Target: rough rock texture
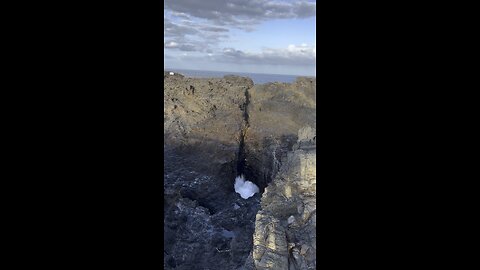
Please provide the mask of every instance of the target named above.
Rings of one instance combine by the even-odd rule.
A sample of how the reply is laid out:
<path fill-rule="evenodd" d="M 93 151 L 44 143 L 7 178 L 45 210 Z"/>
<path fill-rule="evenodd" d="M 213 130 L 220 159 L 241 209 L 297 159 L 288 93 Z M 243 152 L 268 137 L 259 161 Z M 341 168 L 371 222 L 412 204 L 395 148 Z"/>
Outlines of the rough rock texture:
<path fill-rule="evenodd" d="M 236 269 L 243 265 L 252 248 L 252 237 L 254 226 L 254 218 L 259 206 L 260 193 L 247 200 L 242 199 L 234 190 L 233 184 L 237 173 L 237 168 L 239 147 L 245 125 L 246 90 L 253 86 L 253 82 L 248 78 L 230 77 L 219 79 L 193 79 L 180 76 L 166 74 L 164 78 L 164 152 L 165 158 L 164 162 L 165 226 L 164 230 L 165 242 L 164 264 L 166 269 Z"/>
<path fill-rule="evenodd" d="M 254 85 L 251 79 L 227 75 L 221 79 L 195 79 L 164 72 L 164 173 L 165 179 L 164 188 L 165 236 L 164 269 L 265 269 L 262 263 L 269 260 L 253 248 L 253 235 L 259 235 L 258 229 L 266 221 L 285 222 L 283 215 L 292 213 L 280 198 L 268 195 L 277 185 L 282 185 L 281 175 L 290 179 L 291 200 L 295 202 L 305 202 L 304 210 L 310 213 L 310 202 L 306 196 L 312 187 L 303 180 L 304 175 L 294 178 L 291 173 L 296 170 L 302 153 L 313 152 L 312 144 L 315 140 L 315 79 L 300 78 L 293 84 L 278 84 Z M 268 243 L 277 247 L 299 242 L 304 236 L 294 236 L 303 233 L 311 233 L 312 225 L 302 225 L 303 231 L 295 230 L 289 233 L 288 226 L 279 231 L 268 227 Z M 234 191 L 233 183 L 238 174 L 245 174 L 245 178 L 257 184 L 261 192 L 246 200 Z M 288 269 L 288 263 L 295 262 L 299 268 L 311 265 L 311 258 L 304 261 L 300 259 L 308 249 L 299 249 L 300 255 L 293 254 L 290 249 L 280 257 L 286 260 L 287 268 L 273 268 L 264 263 L 268 269 Z M 275 180 L 262 197 L 263 190 L 276 175 Z M 299 133 L 299 129 L 307 125 L 314 129 L 304 129 Z M 275 214 L 275 206 L 285 208 Z M 298 136 L 309 139 L 297 142 Z M 282 234 L 284 239 L 271 237 Z M 260 197 L 262 201 L 262 211 L 258 212 L 260 208 Z M 293 216 L 299 220 L 304 216 L 300 215 Z M 288 256 L 299 257 L 294 260 Z M 289 238 L 285 238 L 286 233 L 290 234 Z"/>
<path fill-rule="evenodd" d="M 272 269 L 316 269 L 316 179 L 316 156 L 315 129 L 308 126 L 299 131 L 299 139 L 292 152 L 287 154 L 287 157 L 273 182 L 266 188 L 261 200 L 261 209 L 256 216 L 253 257 L 257 270 Z"/>
<path fill-rule="evenodd" d="M 248 157 L 246 161 L 246 178 L 251 178 L 258 179 L 258 183 L 261 190 L 273 179 L 288 151 L 291 151 L 293 145 L 297 140 L 297 133 L 299 129 L 306 125 L 316 128 L 316 79 L 299 77 L 296 82 L 292 84 L 280 83 L 272 83 L 261 85 L 255 85 L 252 89 L 248 91 L 249 97 L 248 104 L 249 126 L 246 133 L 245 140 L 245 155 Z"/>

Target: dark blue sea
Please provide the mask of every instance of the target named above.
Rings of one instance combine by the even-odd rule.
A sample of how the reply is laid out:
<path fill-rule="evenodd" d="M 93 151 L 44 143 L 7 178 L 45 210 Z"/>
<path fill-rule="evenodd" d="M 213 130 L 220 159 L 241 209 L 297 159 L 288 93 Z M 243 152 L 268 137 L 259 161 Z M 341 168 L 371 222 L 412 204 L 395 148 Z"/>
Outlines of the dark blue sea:
<path fill-rule="evenodd" d="M 255 73 L 226 72 L 210 71 L 189 70 L 181 69 L 168 69 L 168 71 L 176 72 L 184 75 L 188 77 L 201 78 L 221 78 L 227 75 L 235 75 L 239 76 L 248 77 L 252 79 L 255 84 L 262 84 L 272 82 L 291 83 L 295 81 L 298 76 L 292 75 L 265 74 Z"/>

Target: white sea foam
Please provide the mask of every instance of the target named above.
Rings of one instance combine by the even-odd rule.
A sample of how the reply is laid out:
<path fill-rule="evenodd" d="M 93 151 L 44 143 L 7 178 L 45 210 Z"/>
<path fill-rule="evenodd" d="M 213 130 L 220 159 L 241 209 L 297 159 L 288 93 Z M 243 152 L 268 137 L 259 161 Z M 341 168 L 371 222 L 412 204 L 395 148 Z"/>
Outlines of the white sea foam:
<path fill-rule="evenodd" d="M 253 196 L 254 194 L 259 192 L 259 190 L 258 186 L 251 182 L 252 181 L 245 180 L 243 175 L 236 177 L 234 186 L 235 190 L 235 192 L 240 194 L 240 195 L 243 199 L 247 199 Z"/>

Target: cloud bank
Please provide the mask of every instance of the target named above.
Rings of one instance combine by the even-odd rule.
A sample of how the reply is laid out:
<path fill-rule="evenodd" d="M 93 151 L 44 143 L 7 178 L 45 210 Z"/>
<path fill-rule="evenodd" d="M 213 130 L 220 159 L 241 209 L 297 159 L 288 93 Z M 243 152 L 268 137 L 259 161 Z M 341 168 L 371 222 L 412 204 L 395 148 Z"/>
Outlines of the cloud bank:
<path fill-rule="evenodd" d="M 315 44 L 290 45 L 286 48 L 260 48 L 256 52 L 237 48 L 232 41 L 232 33 L 234 29 L 248 33 L 254 31 L 261 23 L 272 20 L 291 19 L 302 19 L 316 16 L 316 3 L 311 1 L 282 1 L 260 0 L 166 0 L 164 14 L 164 49 L 168 59 L 210 61 L 234 65 L 243 64 L 266 65 L 311 66 L 315 66 L 316 56 Z M 228 42 L 229 46 L 221 45 Z"/>

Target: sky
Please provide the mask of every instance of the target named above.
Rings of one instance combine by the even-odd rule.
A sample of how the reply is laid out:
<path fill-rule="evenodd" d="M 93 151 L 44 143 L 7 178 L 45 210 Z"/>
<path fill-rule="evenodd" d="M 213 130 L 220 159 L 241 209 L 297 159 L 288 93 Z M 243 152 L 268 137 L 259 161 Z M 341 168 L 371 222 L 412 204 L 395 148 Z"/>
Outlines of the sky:
<path fill-rule="evenodd" d="M 311 0 L 294 1 L 289 0 L 164 0 L 164 69 L 183 69 L 276 74 L 315 76 L 316 70 L 316 2 Z"/>

